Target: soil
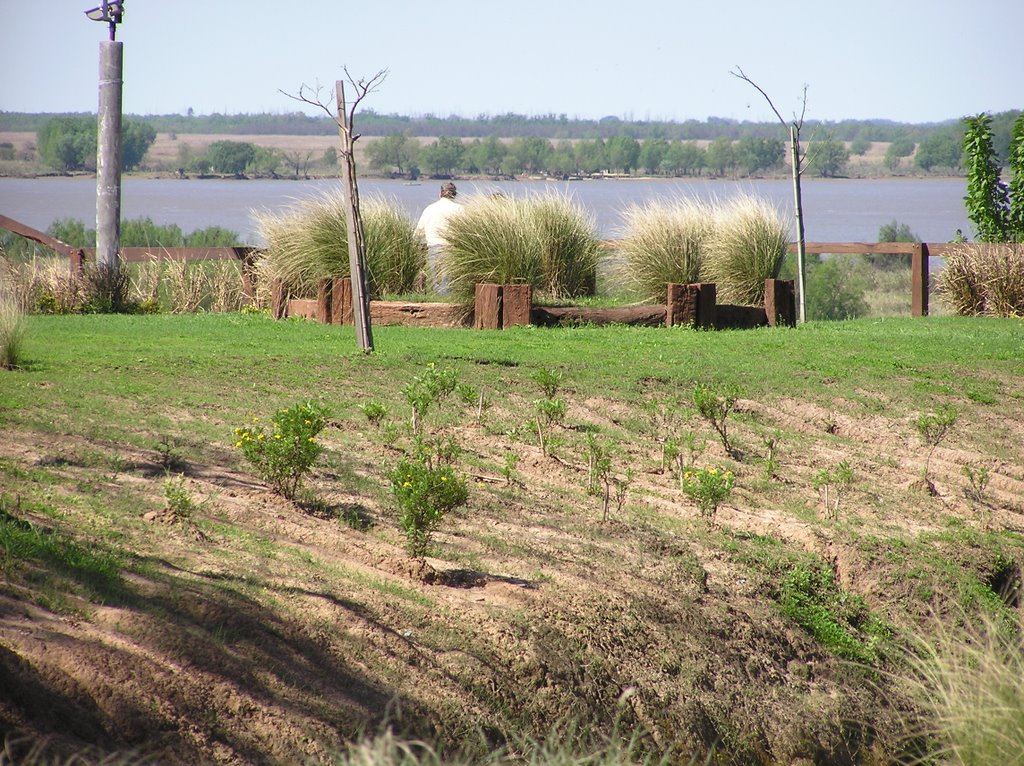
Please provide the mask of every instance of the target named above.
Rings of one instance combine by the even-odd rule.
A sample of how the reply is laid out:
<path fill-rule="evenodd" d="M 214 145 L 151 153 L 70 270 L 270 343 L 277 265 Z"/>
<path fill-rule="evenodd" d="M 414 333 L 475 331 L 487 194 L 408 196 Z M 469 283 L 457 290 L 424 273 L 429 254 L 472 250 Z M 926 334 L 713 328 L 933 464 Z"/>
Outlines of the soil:
<path fill-rule="evenodd" d="M 99 555 L 116 546 L 135 551 L 120 580 L 90 596 L 73 568 L 53 576 L 5 560 L 0 591 L 0 730 L 11 752 L 98 761 L 114 752 L 171 764 L 327 763 L 355 739 L 388 729 L 473 755 L 529 737 L 543 740 L 573 722 L 596 732 L 639 732 L 642 745 L 685 763 L 716 748 L 718 764 L 886 764 L 917 746 L 904 727 L 918 711 L 897 678 L 839 658 L 781 612 L 773 596 L 776 570 L 754 562 L 774 545 L 825 562 L 843 588 L 898 628 L 923 624 L 934 607 L 908 580 L 906 566 L 883 541 L 951 528 L 1024 530 L 1024 466 L 1019 457 L 999 461 L 968 451 L 954 439 L 935 450 L 928 469 L 936 495 L 914 486 L 926 455 L 908 423 L 789 400 L 768 406 L 742 400 L 735 439 L 755 445 L 754 425 L 770 421 L 788 432 L 776 479 L 762 480 L 752 445 L 737 468 L 738 488 L 708 527 L 648 446 L 631 445 L 624 459 L 638 469 L 625 506 L 602 521 L 602 501 L 582 492 L 587 467 L 569 453 L 546 457 L 528 443 L 514 444 L 520 459 L 510 486 L 499 472 L 509 440 L 474 424 L 460 429 L 473 495 L 469 506 L 442 524 L 432 558 L 411 561 L 395 528 L 380 469 L 397 454 L 371 433 L 325 432 L 329 454 L 309 483 L 323 501 L 315 512 L 283 499 L 209 447 L 203 460 L 174 464 L 196 506 L 189 517 L 167 511 L 164 493 L 166 454 L 65 436 L 9 431 L 0 441 L 0 459 L 28 478 L 2 512 L 47 530 L 70 527 Z M 843 497 L 842 524 L 827 521 L 811 481 L 814 473 L 845 459 L 863 479 Z M 614 424 L 629 415 L 621 402 L 594 399 L 574 405 L 566 422 Z M 962 464 L 986 462 L 992 477 L 982 512 L 960 493 Z M 939 555 L 984 579 L 993 551 L 968 549 L 954 541 Z M 110 497 L 127 498 L 137 511 L 123 519 L 98 510 Z M 1002 420 L 972 426 L 1006 428 L 1011 443 L 1024 443 L 1024 423 Z M 31 499 L 41 493 L 62 514 L 56 520 Z M 704 459 L 725 461 L 722 445 L 711 444 Z M 46 589 L 57 575 L 61 598 Z"/>

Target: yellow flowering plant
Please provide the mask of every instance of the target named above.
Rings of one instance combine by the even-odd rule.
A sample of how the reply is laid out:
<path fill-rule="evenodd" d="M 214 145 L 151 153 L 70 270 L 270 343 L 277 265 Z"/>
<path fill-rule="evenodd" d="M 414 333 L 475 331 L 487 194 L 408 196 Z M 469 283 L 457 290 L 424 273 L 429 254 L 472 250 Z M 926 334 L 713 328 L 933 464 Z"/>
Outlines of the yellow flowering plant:
<path fill-rule="evenodd" d="M 323 447 L 316 438 L 326 425 L 328 414 L 320 405 L 307 402 L 277 412 L 271 419 L 273 431 L 269 433 L 256 417 L 251 424 L 234 430 L 235 445 L 258 471 L 262 479 L 268 482 L 276 492 L 291 500 L 295 499 L 303 478 L 323 451 Z"/>
<path fill-rule="evenodd" d="M 709 467 L 702 469 L 690 469 L 683 474 L 681 485 L 684 493 L 697 503 L 702 517 L 707 521 L 713 521 L 718 506 L 728 498 L 734 485 L 734 477 L 732 472 L 714 467 Z"/>
<path fill-rule="evenodd" d="M 465 504 L 468 498 L 468 491 L 465 481 L 458 476 L 453 466 L 449 464 L 433 465 L 425 461 L 404 459 L 388 474 L 399 511 L 399 525 L 406 537 L 408 553 L 415 558 L 423 558 L 428 551 L 433 532 L 447 513 Z"/>

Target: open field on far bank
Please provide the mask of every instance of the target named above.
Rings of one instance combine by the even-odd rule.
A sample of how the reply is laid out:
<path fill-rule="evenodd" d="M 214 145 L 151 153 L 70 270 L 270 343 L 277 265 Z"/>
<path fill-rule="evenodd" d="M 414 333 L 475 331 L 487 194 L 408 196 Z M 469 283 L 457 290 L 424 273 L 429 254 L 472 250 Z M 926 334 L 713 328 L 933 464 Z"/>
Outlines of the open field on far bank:
<path fill-rule="evenodd" d="M 376 354 L 357 355 L 351 329 L 241 315 L 29 317 L 25 370 L 0 373 L 0 529 L 4 536 L 0 623 L 0 732 L 24 727 L 63 754 L 84 747 L 162 753 L 166 763 L 329 762 L 346 742 L 389 721 L 403 733 L 476 753 L 525 737 L 544 738 L 569 719 L 637 735 L 642 746 L 683 763 L 716 747 L 716 763 L 881 764 L 928 746 L 903 728 L 920 708 L 903 682 L 898 650 L 909 632 L 928 637 L 939 620 L 986 611 L 1006 621 L 1017 617 L 1024 550 L 1024 362 L 1019 321 L 945 318 L 859 321 L 740 332 L 604 328 L 483 332 L 375 327 Z M 446 401 L 430 422 L 456 437 L 472 490 L 469 505 L 443 524 L 428 563 L 434 582 L 404 554 L 384 473 L 410 446 L 402 428 L 409 409 L 401 389 L 430 364 L 454 370 L 490 402 L 485 410 Z M 253 478 L 233 444 L 232 429 L 306 399 L 322 402 L 335 414 L 310 485 L 321 499 L 315 515 L 282 500 Z M 709 443 L 697 463 L 734 471 L 737 486 L 709 528 L 661 462 L 660 439 L 690 431 Z M 623 504 L 602 522 L 601 500 L 586 493 L 588 434 L 612 448 L 615 475 L 636 470 Z M 551 458 L 542 454 L 531 425 L 540 367 L 558 372 L 568 411 Z M 731 457 L 688 404 L 696 383 L 740 392 L 728 429 L 736 452 Z M 957 408 L 956 424 L 930 458 L 912 420 L 945 405 Z M 814 476 L 846 462 L 855 475 L 834 518 L 826 512 Z M 167 475 L 179 478 L 195 506 L 174 524 L 165 511 Z M 987 468 L 991 479 L 979 500 L 965 497 L 964 465 Z M 372 427 L 359 407 L 374 400 L 387 407 L 386 427 Z M 775 441 L 776 470 L 766 470 L 768 438 Z M 509 453 L 518 457 L 507 485 L 502 471 Z M 927 461 L 933 495 L 920 480 Z"/>

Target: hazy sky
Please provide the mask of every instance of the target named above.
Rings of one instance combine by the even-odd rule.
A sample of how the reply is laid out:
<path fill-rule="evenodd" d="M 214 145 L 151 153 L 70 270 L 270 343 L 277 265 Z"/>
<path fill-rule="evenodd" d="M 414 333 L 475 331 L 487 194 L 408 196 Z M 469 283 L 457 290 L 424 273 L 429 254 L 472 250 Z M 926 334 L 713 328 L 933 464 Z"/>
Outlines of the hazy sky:
<path fill-rule="evenodd" d="M 277 0 L 126 0 L 126 14 L 117 36 L 124 44 L 124 111 L 129 114 L 287 112 L 301 108 L 278 91 L 296 92 L 301 84 L 324 84 L 325 97 L 346 66 L 358 78 L 389 68 L 388 80 L 365 104 L 381 113 L 450 115 L 565 113 L 568 117 L 697 120 L 711 116 L 758 121 L 775 119 L 760 94 L 728 73 L 738 64 L 769 93 L 787 119 L 798 108 L 803 85 L 808 85 L 808 119 L 881 118 L 905 122 L 928 122 L 1024 107 L 1024 0 L 821 0 L 615 1 L 519 0 L 512 2 L 445 0 Z M 106 38 L 106 25 L 87 20 L 83 12 L 100 0 L 0 0 L 0 111 L 96 111 L 98 42 Z"/>

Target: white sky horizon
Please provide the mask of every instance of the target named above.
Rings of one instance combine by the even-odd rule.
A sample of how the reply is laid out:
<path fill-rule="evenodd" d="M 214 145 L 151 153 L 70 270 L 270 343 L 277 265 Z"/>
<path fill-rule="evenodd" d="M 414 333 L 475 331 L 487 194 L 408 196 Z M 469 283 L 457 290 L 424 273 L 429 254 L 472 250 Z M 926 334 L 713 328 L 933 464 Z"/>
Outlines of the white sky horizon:
<path fill-rule="evenodd" d="M 742 0 L 697 6 L 663 0 L 639 0 L 626 6 L 606 0 L 586 3 L 522 0 L 515 5 L 451 0 L 445 4 L 404 1 L 361 6 L 338 0 L 313 0 L 289 5 L 270 1 L 125 0 L 125 16 L 117 37 L 124 45 L 124 113 L 138 115 L 195 114 L 319 113 L 283 95 L 320 82 L 328 93 L 347 67 L 358 78 L 388 68 L 389 76 L 362 106 L 381 114 L 477 117 L 507 114 L 679 122 L 715 118 L 754 122 L 776 120 L 764 97 L 729 72 L 740 67 L 765 90 L 787 120 L 799 111 L 806 84 L 808 121 L 877 120 L 916 124 L 945 122 L 981 112 L 995 113 L 1024 107 L 1024 2 L 1004 0 L 948 0 L 862 1 L 856 6 L 798 0 Z M 106 25 L 88 20 L 83 12 L 100 0 L 0 0 L 0 112 L 96 112 L 99 42 L 107 38 Z"/>

